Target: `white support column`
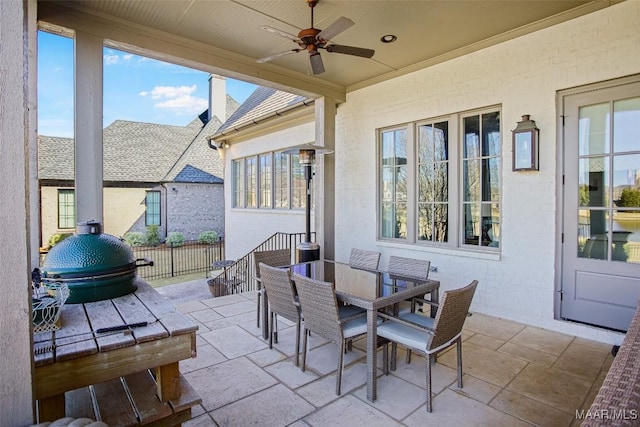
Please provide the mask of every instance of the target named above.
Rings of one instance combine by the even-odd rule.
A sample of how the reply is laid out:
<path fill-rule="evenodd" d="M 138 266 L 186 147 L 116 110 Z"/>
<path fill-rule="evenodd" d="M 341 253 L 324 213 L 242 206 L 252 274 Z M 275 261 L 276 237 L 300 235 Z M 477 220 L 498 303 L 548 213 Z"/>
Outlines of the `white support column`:
<path fill-rule="evenodd" d="M 75 183 L 76 221 L 81 222 L 93 219 L 103 223 L 103 136 L 102 132 L 103 124 L 103 39 L 88 33 L 76 32 L 75 45 Z"/>
<path fill-rule="evenodd" d="M 315 186 L 315 222 L 316 240 L 321 246 L 321 258 L 335 259 L 335 153 L 316 156 L 316 174 L 314 178 Z M 327 97 L 315 99 L 315 144 L 330 150 L 335 150 L 335 125 L 336 107 L 335 100 Z"/>
<path fill-rule="evenodd" d="M 36 123 L 27 107 L 33 106 L 29 97 L 35 90 L 35 36 L 37 27 L 36 14 L 37 5 L 35 1 L 1 0 L 0 8 L 0 104 L 0 180 L 2 184 L 0 208 L 0 235 L 2 239 L 0 254 L 2 273 L 0 285 L 0 365 L 2 369 L 0 391 L 0 426 L 22 426 L 33 424 L 33 353 L 31 328 L 30 243 L 30 194 L 32 190 L 28 147 L 33 146 Z"/>

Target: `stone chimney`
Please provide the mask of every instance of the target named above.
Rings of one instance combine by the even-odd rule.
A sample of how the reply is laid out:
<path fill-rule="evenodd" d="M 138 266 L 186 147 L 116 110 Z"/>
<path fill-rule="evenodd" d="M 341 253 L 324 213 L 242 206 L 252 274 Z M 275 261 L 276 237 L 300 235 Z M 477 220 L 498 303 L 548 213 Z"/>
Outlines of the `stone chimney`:
<path fill-rule="evenodd" d="M 226 78 L 218 75 L 210 74 L 209 79 L 209 89 L 210 91 L 209 96 L 208 121 L 214 116 L 217 116 L 220 121 L 223 123 L 227 120 L 226 113 Z"/>

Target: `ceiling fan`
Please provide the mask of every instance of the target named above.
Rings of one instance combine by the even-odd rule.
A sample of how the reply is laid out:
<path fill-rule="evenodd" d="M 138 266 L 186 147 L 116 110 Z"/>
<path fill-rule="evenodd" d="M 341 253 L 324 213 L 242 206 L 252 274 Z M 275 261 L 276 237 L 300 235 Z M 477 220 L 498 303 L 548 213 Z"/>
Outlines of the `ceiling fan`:
<path fill-rule="evenodd" d="M 277 29 L 269 26 L 263 26 L 259 28 L 293 41 L 300 47 L 285 51 L 263 58 L 257 60 L 258 63 L 264 63 L 289 54 L 305 51 L 309 53 L 311 67 L 313 74 L 320 74 L 325 71 L 323 62 L 318 49 L 323 49 L 330 52 L 370 58 L 374 55 L 375 51 L 371 49 L 342 45 L 332 44 L 330 40 L 345 30 L 354 25 L 353 21 L 345 17 L 341 17 L 323 30 L 314 28 L 314 18 L 313 11 L 319 0 L 306 0 L 310 8 L 311 6 L 311 27 L 300 31 L 297 36 Z"/>

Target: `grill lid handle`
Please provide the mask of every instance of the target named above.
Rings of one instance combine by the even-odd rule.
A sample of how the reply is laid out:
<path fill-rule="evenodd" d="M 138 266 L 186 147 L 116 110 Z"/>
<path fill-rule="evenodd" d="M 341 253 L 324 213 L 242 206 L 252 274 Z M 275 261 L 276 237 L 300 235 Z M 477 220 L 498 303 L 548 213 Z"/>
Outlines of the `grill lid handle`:
<path fill-rule="evenodd" d="M 93 220 L 77 223 L 76 230 L 76 234 L 102 234 L 102 226 L 100 222 Z"/>

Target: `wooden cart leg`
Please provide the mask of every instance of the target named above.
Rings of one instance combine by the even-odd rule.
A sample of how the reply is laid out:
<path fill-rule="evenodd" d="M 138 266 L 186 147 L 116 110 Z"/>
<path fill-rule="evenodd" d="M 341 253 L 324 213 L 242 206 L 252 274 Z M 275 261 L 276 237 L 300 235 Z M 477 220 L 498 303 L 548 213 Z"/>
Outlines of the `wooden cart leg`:
<path fill-rule="evenodd" d="M 179 363 L 175 362 L 167 365 L 161 366 L 156 368 L 157 396 L 163 402 L 175 399 L 180 396 L 180 380 Z"/>
<path fill-rule="evenodd" d="M 45 422 L 49 421 L 51 422 L 61 418 L 65 418 L 65 396 L 63 392 L 62 394 L 55 396 L 38 400 L 38 404 L 39 422 Z"/>

